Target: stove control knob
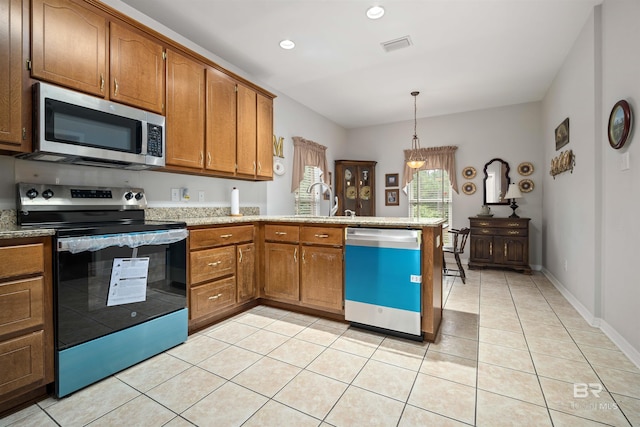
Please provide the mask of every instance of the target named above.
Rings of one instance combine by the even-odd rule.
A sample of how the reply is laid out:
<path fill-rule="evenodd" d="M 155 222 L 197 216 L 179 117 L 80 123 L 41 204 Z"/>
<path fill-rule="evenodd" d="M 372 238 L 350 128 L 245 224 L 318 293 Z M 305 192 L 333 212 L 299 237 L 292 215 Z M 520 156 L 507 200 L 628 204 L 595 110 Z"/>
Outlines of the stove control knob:
<path fill-rule="evenodd" d="M 144 193 L 142 192 L 138 192 L 137 194 L 136 192 L 135 198 L 136 200 L 140 200 L 144 197 Z"/>
<path fill-rule="evenodd" d="M 35 188 L 31 188 L 26 192 L 26 196 L 30 199 L 33 199 L 37 197 L 39 193 L 38 192 Z"/>
<path fill-rule="evenodd" d="M 125 197 L 126 200 L 130 200 L 134 197 L 133 193 L 129 191 L 130 192 L 125 193 L 124 197 Z"/>
<path fill-rule="evenodd" d="M 42 195 L 45 199 L 49 199 L 53 197 L 54 195 L 53 191 L 51 189 L 47 189 L 43 191 Z"/>

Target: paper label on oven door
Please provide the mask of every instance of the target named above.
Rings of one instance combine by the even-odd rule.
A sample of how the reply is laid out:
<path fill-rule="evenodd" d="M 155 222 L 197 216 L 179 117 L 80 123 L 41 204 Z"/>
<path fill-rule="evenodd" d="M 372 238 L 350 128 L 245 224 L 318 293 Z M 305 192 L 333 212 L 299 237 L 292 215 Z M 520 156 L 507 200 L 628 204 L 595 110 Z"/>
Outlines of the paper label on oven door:
<path fill-rule="evenodd" d="M 141 258 L 115 258 L 113 262 L 108 297 L 107 306 L 112 306 L 137 302 L 146 301 L 146 295 L 149 264 L 149 257 L 143 257 Z"/>

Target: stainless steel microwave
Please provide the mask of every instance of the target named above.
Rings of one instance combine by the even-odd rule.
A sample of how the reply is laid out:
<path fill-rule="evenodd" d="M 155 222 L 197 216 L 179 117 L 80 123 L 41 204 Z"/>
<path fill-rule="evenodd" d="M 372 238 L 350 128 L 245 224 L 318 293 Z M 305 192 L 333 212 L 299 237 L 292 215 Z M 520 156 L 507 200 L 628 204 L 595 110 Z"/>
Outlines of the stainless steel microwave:
<path fill-rule="evenodd" d="M 34 84 L 34 152 L 17 156 L 27 159 L 95 166 L 101 166 L 135 170 L 141 170 L 165 166 L 165 117 L 150 112 L 41 82 Z"/>

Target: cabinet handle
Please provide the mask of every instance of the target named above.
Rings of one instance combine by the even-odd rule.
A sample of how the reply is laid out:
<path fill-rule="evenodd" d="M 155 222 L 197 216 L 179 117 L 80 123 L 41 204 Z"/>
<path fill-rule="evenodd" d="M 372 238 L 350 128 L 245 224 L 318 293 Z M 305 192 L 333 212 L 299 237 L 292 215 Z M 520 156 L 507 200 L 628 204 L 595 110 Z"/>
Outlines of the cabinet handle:
<path fill-rule="evenodd" d="M 114 78 L 114 83 L 115 87 L 114 91 L 114 95 L 117 95 L 118 93 L 119 86 L 117 80 L 117 78 Z"/>
<path fill-rule="evenodd" d="M 208 300 L 213 300 L 217 299 L 223 295 L 224 294 L 221 293 L 217 294 L 218 295 L 208 297 Z"/>
<path fill-rule="evenodd" d="M 508 251 L 507 244 L 505 241 L 504 246 L 504 255 L 505 259 L 508 258 Z"/>
<path fill-rule="evenodd" d="M 508 223 L 507 225 L 510 227 L 518 227 L 519 225 L 519 223 Z"/>
<path fill-rule="evenodd" d="M 275 235 L 282 236 L 283 236 L 287 234 L 287 232 L 277 231 L 276 230 Z"/>
<path fill-rule="evenodd" d="M 211 164 L 211 160 L 212 160 L 210 152 L 208 152 L 207 155 L 207 166 L 210 166 Z"/>
<path fill-rule="evenodd" d="M 327 238 L 330 236 L 327 234 L 315 234 L 315 237 L 320 238 Z"/>
<path fill-rule="evenodd" d="M 237 262 L 241 263 L 243 258 L 242 248 L 238 248 L 239 257 L 239 261 Z"/>
<path fill-rule="evenodd" d="M 222 263 L 222 261 L 215 261 L 217 262 L 213 262 L 206 264 L 209 266 L 214 267 Z"/>
<path fill-rule="evenodd" d="M 256 163 L 257 162 L 253 161 L 253 171 L 255 174 L 256 170 Z"/>
<path fill-rule="evenodd" d="M 261 171 L 261 164 L 258 160 L 258 173 L 262 172 Z"/>
<path fill-rule="evenodd" d="M 489 255 L 492 256 L 492 242 L 490 242 L 489 247 Z"/>
<path fill-rule="evenodd" d="M 482 229 L 481 232 L 484 234 L 489 234 L 490 232 L 490 231 L 486 229 Z"/>
<path fill-rule="evenodd" d="M 306 251 L 302 250 L 302 262 L 305 263 L 305 252 Z"/>
<path fill-rule="evenodd" d="M 295 248 L 294 251 L 294 262 L 297 263 L 297 248 Z"/>
<path fill-rule="evenodd" d="M 201 165 L 204 164 L 204 155 L 202 151 L 200 153 L 200 163 Z"/>
<path fill-rule="evenodd" d="M 232 237 L 232 234 L 224 234 L 219 236 L 221 237 L 219 238 L 228 238 Z"/>
<path fill-rule="evenodd" d="M 490 224 L 486 222 L 480 222 L 479 225 L 482 226 L 489 226 Z"/>
<path fill-rule="evenodd" d="M 103 92 L 104 90 L 104 82 L 105 82 L 103 73 L 101 73 L 100 76 L 100 91 Z"/>
<path fill-rule="evenodd" d="M 521 233 L 517 230 L 511 230 L 507 232 L 509 233 L 507 234 L 512 235 L 518 235 Z"/>

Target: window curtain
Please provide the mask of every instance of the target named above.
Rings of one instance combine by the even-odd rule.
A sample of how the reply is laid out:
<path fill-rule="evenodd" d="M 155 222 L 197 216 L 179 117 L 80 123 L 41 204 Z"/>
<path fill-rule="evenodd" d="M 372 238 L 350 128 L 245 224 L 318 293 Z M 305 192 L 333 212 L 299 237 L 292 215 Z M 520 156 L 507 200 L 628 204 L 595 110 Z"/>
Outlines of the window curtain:
<path fill-rule="evenodd" d="M 404 168 L 403 183 L 402 188 L 406 195 L 408 185 L 413 179 L 415 172 L 422 170 L 427 170 L 440 169 L 445 170 L 448 174 L 452 189 L 459 194 L 457 183 L 457 177 L 455 163 L 455 153 L 458 147 L 456 146 L 444 146 L 442 147 L 435 147 L 419 148 L 419 152 L 426 161 L 422 167 L 415 169 L 410 168 L 406 163 L 410 156 L 413 150 L 409 149 L 404 150 L 405 161 Z"/>
<path fill-rule="evenodd" d="M 326 158 L 326 153 L 327 147 L 317 143 L 294 135 L 293 140 L 294 150 L 291 192 L 295 192 L 299 188 L 300 184 L 304 177 L 305 170 L 305 166 L 316 166 L 323 172 L 322 179 L 327 185 L 331 185 L 328 181 L 328 166 Z"/>

